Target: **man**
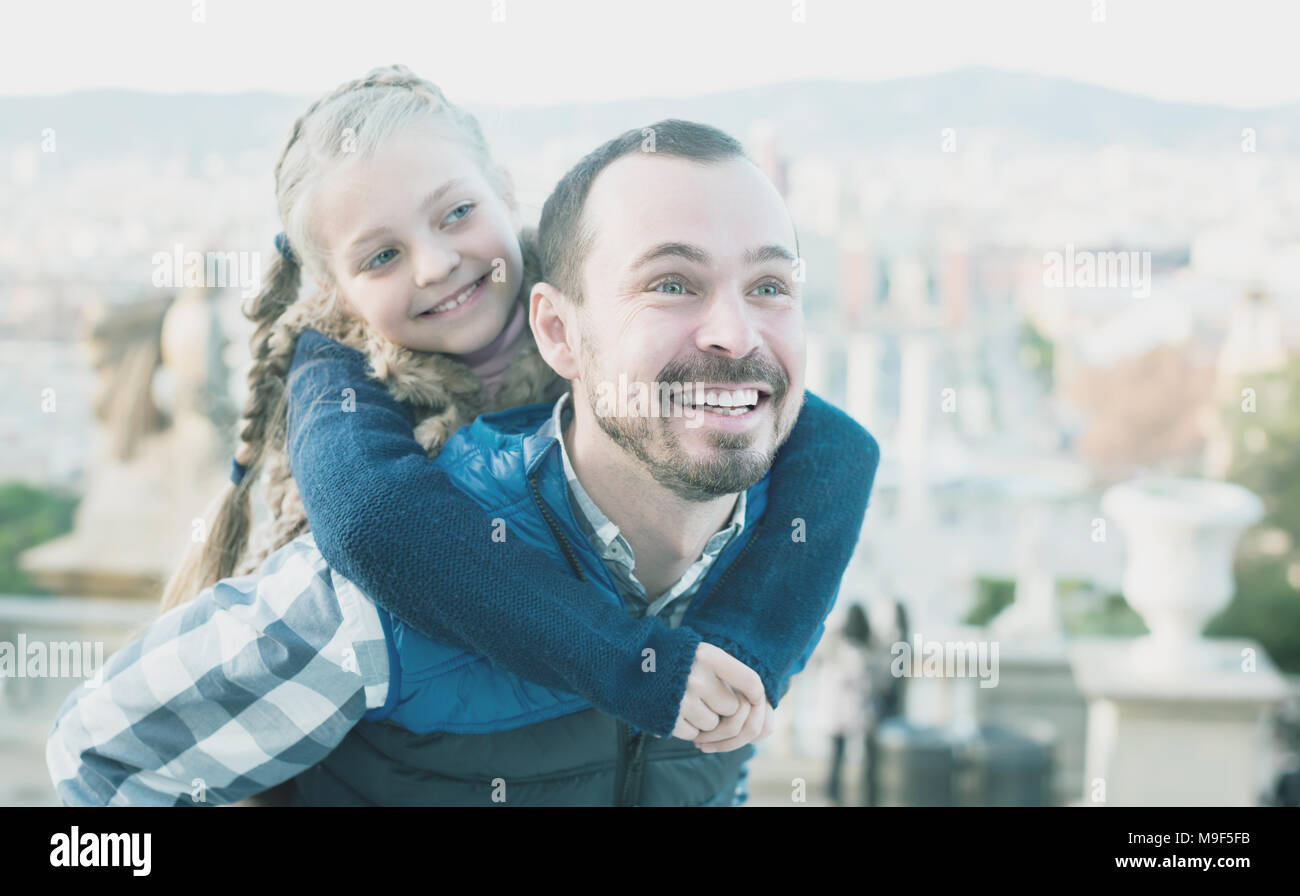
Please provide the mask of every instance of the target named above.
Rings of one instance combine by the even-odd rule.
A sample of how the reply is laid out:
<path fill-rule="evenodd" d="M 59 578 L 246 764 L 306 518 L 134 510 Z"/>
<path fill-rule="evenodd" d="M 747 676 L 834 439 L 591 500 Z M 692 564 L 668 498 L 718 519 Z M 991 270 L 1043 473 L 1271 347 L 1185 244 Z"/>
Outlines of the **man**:
<path fill-rule="evenodd" d="M 487 416 L 456 434 L 435 461 L 458 485 L 524 539 L 604 588 L 612 601 L 638 603 L 674 626 L 689 622 L 694 600 L 724 576 L 763 511 L 771 459 L 794 425 L 803 397 L 804 327 L 793 266 L 797 255 L 794 230 L 779 194 L 729 137 L 705 126 L 666 121 L 655 127 L 656 152 L 642 152 L 642 131 L 629 132 L 591 154 L 563 179 L 543 210 L 540 232 L 545 281 L 531 293 L 530 322 L 543 357 L 572 387 L 552 408 L 533 406 Z M 266 727 L 250 732 L 242 716 L 198 734 L 177 724 L 177 735 L 227 748 L 232 726 L 247 736 L 243 748 L 261 762 L 214 756 L 205 777 L 203 761 L 188 759 L 109 781 L 93 774 L 103 746 L 74 719 L 57 727 L 46 755 L 64 800 L 147 801 L 219 780 L 210 799 L 235 800 L 293 776 L 302 803 L 727 805 L 735 802 L 755 734 L 739 711 L 711 747 L 634 731 L 575 697 L 516 678 L 478 656 L 431 641 L 377 610 L 353 585 L 326 568 L 307 536 L 273 555 L 250 592 L 236 579 L 203 593 L 194 612 L 213 614 L 224 637 L 246 644 L 249 658 L 295 649 L 292 615 L 339 617 L 330 640 L 305 651 L 302 662 L 329 668 L 304 695 L 299 680 L 272 688 L 240 682 Z M 611 384 L 671 385 L 659 416 L 611 413 L 606 400 Z M 108 682 L 136 705 L 118 706 L 128 716 L 148 716 L 167 695 Z M 171 652 L 130 647 L 153 664 L 191 661 L 183 643 Z M 685 725 L 705 732 L 723 728 L 717 715 L 704 710 Z M 131 754 L 130 731 L 107 750 L 118 764 Z M 237 627 L 220 622 L 223 610 L 239 620 Z"/>

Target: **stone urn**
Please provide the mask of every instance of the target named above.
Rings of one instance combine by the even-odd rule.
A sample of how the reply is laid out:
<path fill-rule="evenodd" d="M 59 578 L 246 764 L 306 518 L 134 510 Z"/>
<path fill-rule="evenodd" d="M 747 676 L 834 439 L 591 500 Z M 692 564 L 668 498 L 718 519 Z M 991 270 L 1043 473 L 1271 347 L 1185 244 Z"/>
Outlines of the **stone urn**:
<path fill-rule="evenodd" d="M 1228 605 L 1234 593 L 1233 560 L 1235 546 L 1242 532 L 1263 517 L 1263 503 L 1253 492 L 1233 484 L 1211 480 L 1165 477 L 1143 477 L 1117 484 L 1102 494 L 1101 509 L 1121 529 L 1127 545 L 1122 587 L 1126 600 L 1142 618 L 1151 634 L 1134 645 L 1150 670 L 1170 672 L 1199 664 L 1207 642 L 1201 636 L 1207 623 Z"/>

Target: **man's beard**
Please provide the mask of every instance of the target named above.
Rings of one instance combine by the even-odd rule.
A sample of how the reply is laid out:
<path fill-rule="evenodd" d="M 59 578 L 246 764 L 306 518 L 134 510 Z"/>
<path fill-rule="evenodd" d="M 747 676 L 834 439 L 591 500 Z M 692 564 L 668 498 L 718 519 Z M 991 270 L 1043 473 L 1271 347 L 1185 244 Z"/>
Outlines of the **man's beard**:
<path fill-rule="evenodd" d="M 787 375 L 776 364 L 756 357 L 734 360 L 713 356 L 701 356 L 689 362 L 677 360 L 666 365 L 656 378 L 655 383 L 725 383 L 765 382 L 773 389 L 767 400 L 774 433 L 768 451 L 752 447 L 762 433 L 736 433 L 706 430 L 708 445 L 715 450 L 706 459 L 691 458 L 682 446 L 678 433 L 671 427 L 672 409 L 660 408 L 661 416 L 621 416 L 597 413 L 597 381 L 588 374 L 596 368 L 586 338 L 582 347 L 587 401 L 600 428 L 619 446 L 640 461 L 656 482 L 684 500 L 702 502 L 745 491 L 761 479 L 770 468 L 776 453 L 793 428 L 794 416 L 783 425 L 782 415 L 789 386 Z M 696 414 L 711 413 L 697 408 Z"/>

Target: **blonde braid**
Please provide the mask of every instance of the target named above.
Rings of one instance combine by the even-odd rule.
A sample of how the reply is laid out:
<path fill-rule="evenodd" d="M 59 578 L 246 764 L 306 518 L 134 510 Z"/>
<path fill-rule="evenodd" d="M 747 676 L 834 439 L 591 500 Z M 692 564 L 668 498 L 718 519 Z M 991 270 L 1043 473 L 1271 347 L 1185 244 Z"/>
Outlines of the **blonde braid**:
<path fill-rule="evenodd" d="M 296 298 L 299 286 L 299 269 L 296 263 L 275 257 L 272 262 L 266 286 L 244 313 L 258 325 L 252 338 L 253 363 L 249 373 L 249 393 L 244 406 L 235 460 L 245 471 L 240 482 L 227 486 L 220 498 L 206 539 L 192 547 L 164 589 L 161 608 L 164 612 L 195 597 L 201 590 L 232 574 L 246 546 L 251 525 L 250 490 L 256 480 L 268 443 L 283 442 L 286 410 L 284 384 L 288 369 L 287 358 L 272 349 L 271 335 L 274 323 Z"/>

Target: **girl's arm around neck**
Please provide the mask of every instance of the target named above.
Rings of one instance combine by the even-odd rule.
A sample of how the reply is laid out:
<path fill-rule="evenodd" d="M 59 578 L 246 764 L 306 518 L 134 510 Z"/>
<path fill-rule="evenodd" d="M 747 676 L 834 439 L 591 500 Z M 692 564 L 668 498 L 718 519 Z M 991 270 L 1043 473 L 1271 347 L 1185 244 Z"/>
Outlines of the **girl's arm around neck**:
<path fill-rule="evenodd" d="M 815 648 L 858 540 L 879 460 L 877 440 L 845 413 L 808 392 L 794 430 L 776 456 L 770 478 L 767 507 L 750 544 L 689 621 L 705 640 L 722 648 L 758 672 L 774 708 Z"/>
<path fill-rule="evenodd" d="M 425 636 L 482 655 L 523 678 L 584 697 L 598 708 L 654 734 L 667 735 L 673 730 L 700 637 L 691 627 L 673 629 L 657 618 L 635 619 L 539 550 L 513 538 L 501 544 L 485 536 L 492 528 L 486 512 L 433 464 L 414 437 L 412 414 L 371 377 L 363 355 L 310 331 L 301 336 L 290 379 L 289 450 L 292 469 L 319 549 L 331 566 L 378 604 Z M 646 648 L 655 650 L 656 674 L 641 672 Z"/>
<path fill-rule="evenodd" d="M 369 375 L 364 357 L 310 331 L 302 336 L 290 385 L 290 459 L 318 546 L 330 564 L 375 601 L 427 637 L 484 655 L 523 678 L 581 695 L 600 709 L 661 736 L 672 730 L 701 635 L 757 671 L 774 706 L 817 642 L 857 540 L 879 456 L 875 440 L 845 414 L 809 393 L 797 425 L 775 460 L 766 514 L 754 536 L 755 540 L 702 603 L 691 625 L 673 630 L 656 618 L 635 620 L 539 551 L 515 539 L 500 544 L 482 536 L 491 529 L 486 512 L 430 461 L 414 436 L 412 415 Z M 639 673 L 646 647 L 655 649 L 657 675 Z M 794 517 L 804 519 L 805 540 L 792 539 Z M 351 412 L 339 412 L 343 395 L 351 397 Z"/>

